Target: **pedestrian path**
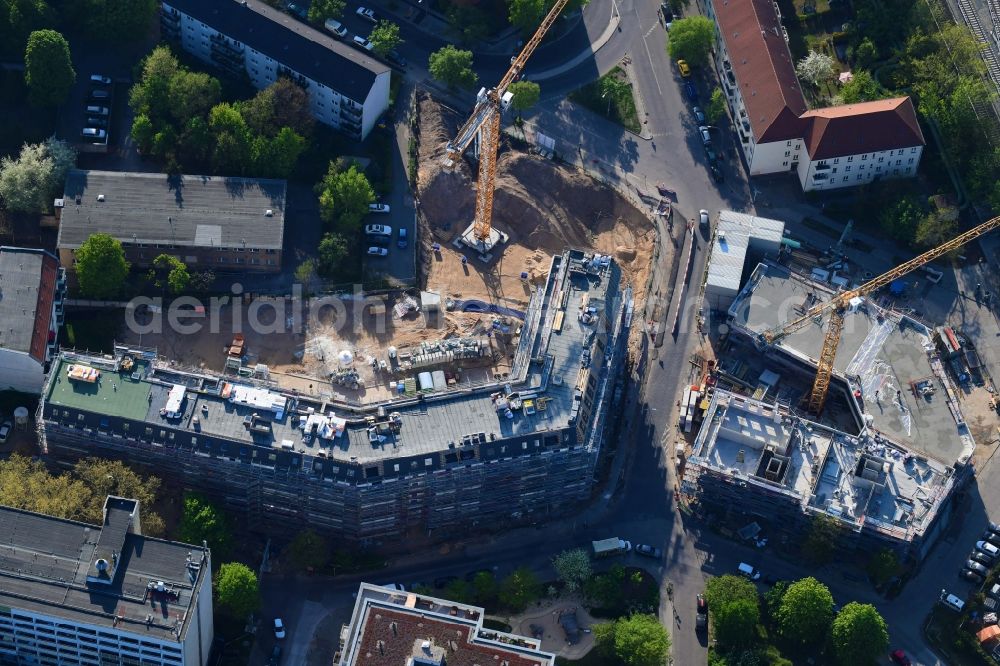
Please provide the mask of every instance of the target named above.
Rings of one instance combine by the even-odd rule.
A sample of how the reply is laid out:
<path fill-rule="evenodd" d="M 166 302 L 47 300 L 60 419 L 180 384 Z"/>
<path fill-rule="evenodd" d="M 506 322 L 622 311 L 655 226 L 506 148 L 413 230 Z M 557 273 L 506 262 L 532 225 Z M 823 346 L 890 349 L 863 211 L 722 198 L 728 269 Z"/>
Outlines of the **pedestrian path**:
<path fill-rule="evenodd" d="M 531 73 L 529 78 L 533 81 L 541 81 L 553 78 L 572 70 L 587 60 L 592 59 L 594 54 L 607 44 L 615 33 L 620 23 L 620 18 L 616 15 L 609 17 L 609 22 L 603 33 L 591 43 L 589 49 L 582 51 L 573 58 L 558 66 L 550 69 Z"/>

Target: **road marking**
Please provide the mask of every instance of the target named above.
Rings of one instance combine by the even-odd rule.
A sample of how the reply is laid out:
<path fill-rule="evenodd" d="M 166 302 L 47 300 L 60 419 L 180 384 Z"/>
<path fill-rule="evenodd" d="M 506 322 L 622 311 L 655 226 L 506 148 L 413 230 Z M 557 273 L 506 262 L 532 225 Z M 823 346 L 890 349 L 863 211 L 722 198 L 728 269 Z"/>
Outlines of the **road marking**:
<path fill-rule="evenodd" d="M 645 36 L 642 41 L 644 46 L 651 69 L 659 94 L 662 96 L 663 92 L 659 82 L 658 77 L 656 72 L 656 68 L 652 60 L 651 54 L 649 50 L 647 42 Z"/>

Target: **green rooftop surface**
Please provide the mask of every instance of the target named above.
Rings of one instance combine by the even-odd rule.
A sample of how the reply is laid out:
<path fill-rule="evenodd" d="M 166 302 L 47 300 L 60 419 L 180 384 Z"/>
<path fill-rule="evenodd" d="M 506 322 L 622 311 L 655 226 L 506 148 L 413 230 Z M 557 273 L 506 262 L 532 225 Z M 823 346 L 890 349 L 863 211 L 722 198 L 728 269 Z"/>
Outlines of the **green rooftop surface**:
<path fill-rule="evenodd" d="M 149 407 L 148 397 L 151 390 L 150 385 L 143 381 L 132 380 L 128 375 L 102 371 L 100 381 L 93 383 L 71 380 L 67 377 L 67 368 L 75 362 L 62 358 L 53 372 L 57 373 L 52 382 L 48 399 L 49 403 L 70 408 L 83 409 L 107 415 L 144 421 Z"/>

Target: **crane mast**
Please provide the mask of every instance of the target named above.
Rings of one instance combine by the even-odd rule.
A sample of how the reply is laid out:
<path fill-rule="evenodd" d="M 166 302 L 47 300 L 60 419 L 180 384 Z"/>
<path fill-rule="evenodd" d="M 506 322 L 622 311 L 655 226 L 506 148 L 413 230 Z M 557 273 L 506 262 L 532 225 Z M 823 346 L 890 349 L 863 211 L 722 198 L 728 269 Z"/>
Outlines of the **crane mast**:
<path fill-rule="evenodd" d="M 809 412 L 818 415 L 824 407 L 834 369 L 834 361 L 844 325 L 844 312 L 848 303 L 855 298 L 868 295 L 945 254 L 960 247 L 1000 226 L 1000 215 L 914 258 L 855 288 L 841 292 L 830 300 L 812 307 L 804 314 L 788 323 L 765 331 L 761 336 L 767 343 L 776 343 L 786 336 L 802 328 L 810 321 L 819 321 L 824 314 L 829 314 L 829 320 L 818 362 L 816 375 L 809 398 Z"/>
<path fill-rule="evenodd" d="M 495 87 L 480 93 L 473 112 L 456 134 L 456 138 L 447 144 L 446 164 L 451 165 L 460 157 L 477 136 L 479 140 L 479 162 L 474 231 L 475 238 L 480 244 L 485 242 L 491 237 L 493 199 L 495 184 L 497 154 L 499 146 L 501 113 L 508 102 L 504 99 L 508 88 L 521 74 L 527 61 L 570 0 L 557 0 L 517 57 L 512 60 L 511 67 Z"/>

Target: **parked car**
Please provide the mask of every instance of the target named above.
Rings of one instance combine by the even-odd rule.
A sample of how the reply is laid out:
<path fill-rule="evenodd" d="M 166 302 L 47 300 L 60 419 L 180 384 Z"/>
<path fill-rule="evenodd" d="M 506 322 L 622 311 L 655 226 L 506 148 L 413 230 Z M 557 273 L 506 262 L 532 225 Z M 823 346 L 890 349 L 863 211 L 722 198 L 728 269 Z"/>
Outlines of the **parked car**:
<path fill-rule="evenodd" d="M 97 85 L 106 86 L 111 85 L 112 81 L 110 77 L 98 74 L 91 74 L 89 79 L 91 83 Z"/>
<path fill-rule="evenodd" d="M 368 8 L 361 6 L 356 9 L 356 14 L 363 19 L 368 21 L 372 23 L 377 23 L 378 20 L 375 13 L 373 9 Z"/>
<path fill-rule="evenodd" d="M 690 76 L 691 72 L 689 64 L 683 59 L 679 59 L 677 62 L 678 69 L 682 77 L 686 78 Z"/>
<path fill-rule="evenodd" d="M 353 43 L 357 46 L 367 51 L 373 51 L 373 45 L 370 41 L 363 37 L 359 35 L 355 35 L 352 39 Z"/>
<path fill-rule="evenodd" d="M 308 16 L 308 12 L 306 8 L 293 3 L 287 6 L 287 11 L 291 14 L 296 16 L 302 20 L 306 20 Z"/>
<path fill-rule="evenodd" d="M 105 130 L 97 128 L 87 127 L 82 130 L 81 137 L 85 139 L 96 140 L 105 140 L 107 135 Z"/>
<path fill-rule="evenodd" d="M 980 538 L 996 546 L 1000 547 L 1000 534 L 997 534 L 987 529 Z"/>
<path fill-rule="evenodd" d="M 634 547 L 636 554 L 654 559 L 662 559 L 662 551 L 659 549 L 647 544 L 636 544 Z"/>
<path fill-rule="evenodd" d="M 708 227 L 710 223 L 709 212 L 705 209 L 701 209 L 699 212 L 699 222 L 700 226 L 704 227 Z"/>
<path fill-rule="evenodd" d="M 268 661 L 268 666 L 278 666 L 280 663 L 282 652 L 282 648 L 281 644 L 276 643 L 273 648 Z"/>
<path fill-rule="evenodd" d="M 704 146 L 709 147 L 712 145 L 711 136 L 708 127 L 704 126 L 699 126 L 698 130 L 699 132 L 699 136 Z"/>
<path fill-rule="evenodd" d="M 101 101 L 101 102 L 109 100 L 111 96 L 110 92 L 108 90 L 99 88 L 95 88 L 90 91 L 89 96 L 90 99 L 96 101 Z"/>
<path fill-rule="evenodd" d="M 369 212 L 374 213 L 390 213 L 390 205 L 383 203 L 373 203 L 369 205 Z"/>
<path fill-rule="evenodd" d="M 1000 584 L 994 584 L 990 589 L 986 591 L 986 595 L 990 597 L 995 599 L 1000 600 Z"/>
<path fill-rule="evenodd" d="M 692 81 L 688 80 L 684 84 L 684 88 L 685 92 L 692 103 L 698 103 L 698 93 L 696 87 Z"/>
<path fill-rule="evenodd" d="M 724 175 L 720 168 L 719 168 L 717 164 L 710 164 L 710 171 L 714 181 L 717 183 L 721 183 L 724 182 Z"/>
<path fill-rule="evenodd" d="M 991 532 L 1000 534 L 1000 524 L 989 522 L 988 521 L 987 528 Z"/>
<path fill-rule="evenodd" d="M 940 602 L 947 607 L 960 613 L 964 608 L 965 602 L 955 595 L 951 594 L 941 593 Z"/>
<path fill-rule="evenodd" d="M 988 566 L 992 564 L 995 559 L 984 553 L 975 550 L 970 553 L 969 557 L 970 559 Z"/>
<path fill-rule="evenodd" d="M 988 555 L 995 558 L 1000 554 L 1000 548 L 993 544 L 986 541 L 977 541 L 976 545 L 976 549 L 987 554 Z"/>
<path fill-rule="evenodd" d="M 703 630 L 707 628 L 707 602 L 702 594 L 698 594 L 696 601 L 696 630 Z"/>
<path fill-rule="evenodd" d="M 85 113 L 92 116 L 109 116 L 109 109 L 106 107 L 94 105 L 89 105 L 85 107 Z"/>
<path fill-rule="evenodd" d="M 393 49 L 388 52 L 386 57 L 389 62 L 399 67 L 404 68 L 407 66 L 407 61 L 397 50 Z"/>
<path fill-rule="evenodd" d="M 989 573 L 989 568 L 980 563 L 971 559 L 967 561 L 965 566 L 969 569 L 975 571 L 979 573 L 985 577 Z"/>
<path fill-rule="evenodd" d="M 10 421 L 5 421 L 0 427 L 0 445 L 6 442 L 8 438 L 11 431 L 12 425 Z"/>
<path fill-rule="evenodd" d="M 280 640 L 285 638 L 286 634 L 285 626 L 281 618 L 275 618 L 273 622 L 273 629 L 275 637 Z"/>
<path fill-rule="evenodd" d="M 348 32 L 345 26 L 335 19 L 327 19 L 324 23 L 324 28 L 338 38 L 344 38 L 347 36 Z"/>
<path fill-rule="evenodd" d="M 705 151 L 708 162 L 711 167 L 717 165 L 718 159 L 717 155 L 710 144 L 705 146 Z"/>
<path fill-rule="evenodd" d="M 374 246 L 370 246 L 367 251 L 367 256 L 373 256 L 384 257 L 388 255 L 388 249 L 382 247 Z"/>
<path fill-rule="evenodd" d="M 662 2 L 660 6 L 660 13 L 666 29 L 669 30 L 671 26 L 674 16 L 669 4 L 666 2 Z"/>
<path fill-rule="evenodd" d="M 976 571 L 966 568 L 962 568 L 959 573 L 960 578 L 964 579 L 975 584 L 981 583 L 985 580 L 984 576 Z"/>
<path fill-rule="evenodd" d="M 395 583 L 388 583 L 386 584 L 382 584 L 381 586 L 388 589 L 396 591 L 404 592 L 407 590 L 403 584 Z"/>
<path fill-rule="evenodd" d="M 705 121 L 705 117 L 703 112 L 698 105 L 691 108 L 696 120 L 701 126 Z"/>
<path fill-rule="evenodd" d="M 902 649 L 896 649 L 889 655 L 892 662 L 898 666 L 911 666 L 911 661 Z"/>
<path fill-rule="evenodd" d="M 402 249 L 407 247 L 408 241 L 408 237 L 406 228 L 400 227 L 398 231 L 398 237 L 397 246 Z"/>
<path fill-rule="evenodd" d="M 753 581 L 757 581 L 761 577 L 761 573 L 750 564 L 741 562 L 738 566 L 738 574 L 743 576 Z"/>
<path fill-rule="evenodd" d="M 106 128 L 108 123 L 107 118 L 95 117 L 86 117 L 85 122 L 88 127 L 99 128 Z"/>
<path fill-rule="evenodd" d="M 366 235 L 391 236 L 393 231 L 391 226 L 376 224 L 365 225 L 364 230 Z"/>

